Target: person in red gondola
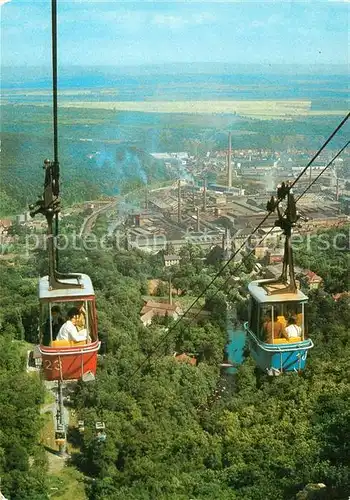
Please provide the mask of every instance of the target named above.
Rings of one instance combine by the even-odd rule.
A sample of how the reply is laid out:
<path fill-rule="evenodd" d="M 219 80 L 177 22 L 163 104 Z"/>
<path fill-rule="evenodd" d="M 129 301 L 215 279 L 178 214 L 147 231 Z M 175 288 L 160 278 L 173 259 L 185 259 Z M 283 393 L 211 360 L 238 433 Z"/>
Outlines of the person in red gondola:
<path fill-rule="evenodd" d="M 78 307 L 79 312 L 79 316 L 77 320 L 75 325 L 77 328 L 78 332 L 79 332 L 85 329 L 86 325 L 86 313 L 84 305 L 84 302 L 82 302 Z"/>
<path fill-rule="evenodd" d="M 59 306 L 54 306 L 51 308 L 52 322 L 52 332 L 53 340 L 55 340 L 56 339 L 59 332 L 64 323 L 64 317 L 63 317 Z"/>
<path fill-rule="evenodd" d="M 78 308 L 74 307 L 69 310 L 67 315 L 68 319 L 61 327 L 56 339 L 58 340 L 62 340 L 78 342 L 84 341 L 88 340 L 87 331 L 86 329 L 78 330 L 76 325 L 79 320 L 80 312 Z"/>
<path fill-rule="evenodd" d="M 51 308 L 51 332 L 50 331 L 50 319 L 48 318 L 45 324 L 43 331 L 44 332 L 42 341 L 44 345 L 49 346 L 51 341 L 56 339 L 59 332 L 61 328 L 65 321 L 63 317 L 59 306 L 56 305 Z M 51 338 L 51 334 L 52 332 L 52 339 Z"/>

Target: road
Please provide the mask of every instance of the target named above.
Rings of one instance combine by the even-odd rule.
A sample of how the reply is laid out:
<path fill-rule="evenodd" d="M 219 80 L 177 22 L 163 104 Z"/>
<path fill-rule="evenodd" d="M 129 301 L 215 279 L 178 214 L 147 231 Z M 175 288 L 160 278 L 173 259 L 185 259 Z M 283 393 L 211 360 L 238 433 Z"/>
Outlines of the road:
<path fill-rule="evenodd" d="M 112 202 L 101 207 L 85 218 L 80 229 L 79 236 L 81 237 L 91 232 L 93 226 L 97 218 L 101 213 L 106 212 L 111 209 L 119 203 L 123 201 L 126 202 L 127 198 L 133 196 L 138 193 L 142 193 L 141 196 L 143 196 L 144 190 L 146 188 L 138 188 L 134 190 L 121 196 L 116 196 Z M 149 193 L 152 193 L 164 190 L 177 188 L 177 182 L 171 181 L 168 185 L 153 189 L 149 188 Z M 116 226 L 120 224 L 125 220 L 118 218 Z M 100 201 L 96 201 L 97 205 Z"/>
<path fill-rule="evenodd" d="M 91 214 L 85 218 L 79 232 L 79 237 L 83 237 L 85 235 L 90 233 L 97 218 L 101 213 L 106 212 L 110 210 L 115 206 L 122 201 L 125 201 L 127 197 L 135 193 L 137 191 L 133 191 L 123 196 L 119 196 L 115 198 L 112 202 L 96 210 Z M 123 222 L 123 219 L 118 218 L 116 222 L 115 227 Z"/>
<path fill-rule="evenodd" d="M 119 196 L 117 199 L 110 203 L 96 210 L 91 214 L 85 218 L 82 225 L 79 233 L 79 237 L 81 237 L 91 232 L 91 230 L 98 216 L 99 215 L 104 212 L 109 210 L 120 201 L 120 200 Z"/>

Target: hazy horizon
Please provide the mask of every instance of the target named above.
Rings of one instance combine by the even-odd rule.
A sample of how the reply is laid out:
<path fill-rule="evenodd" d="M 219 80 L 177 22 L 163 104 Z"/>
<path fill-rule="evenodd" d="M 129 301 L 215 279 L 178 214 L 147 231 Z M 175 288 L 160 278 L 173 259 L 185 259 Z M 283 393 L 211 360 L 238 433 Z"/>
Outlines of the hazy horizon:
<path fill-rule="evenodd" d="M 109 71 L 114 70 L 127 70 L 144 69 L 145 71 L 154 69 L 161 70 L 182 69 L 192 72 L 202 71 L 219 72 L 231 71 L 234 68 L 240 71 L 254 71 L 259 72 L 263 69 L 267 72 L 276 71 L 298 71 L 315 72 L 328 70 L 334 72 L 335 67 L 342 72 L 347 73 L 350 67 L 350 61 L 348 64 L 330 63 L 257 63 L 225 62 L 214 62 L 204 61 L 191 63 L 178 61 L 159 63 L 119 64 L 89 64 L 72 64 L 58 65 L 64 69 L 75 69 L 79 70 L 104 69 Z M 51 64 L 22 64 L 18 65 L 14 64 L 9 65 L 1 64 L 1 68 L 5 70 L 32 69 L 51 69 Z"/>
<path fill-rule="evenodd" d="M 255 2 L 247 1 L 209 2 L 205 1 L 141 2 L 98 2 L 83 0 L 66 2 L 58 0 L 58 60 L 64 66 L 129 66 L 155 64 L 179 63 L 191 65 L 205 61 L 211 64 L 255 64 L 274 65 L 295 64 L 315 65 L 349 64 L 348 43 L 348 3 L 329 0 Z M 1 58 L 4 66 L 21 65 L 49 65 L 51 60 L 51 21 L 50 2 L 14 0 L 8 0 L 1 8 Z"/>
<path fill-rule="evenodd" d="M 349 66 L 336 64 L 316 64 L 312 65 L 290 64 L 276 64 L 272 65 L 257 64 L 225 63 L 195 63 L 191 64 L 178 62 L 163 64 L 150 64 L 107 66 L 98 65 L 94 66 L 67 65 L 58 67 L 58 76 L 60 80 L 70 78 L 96 75 L 108 78 L 126 76 L 124 77 L 171 76 L 211 75 L 209 76 L 246 75 L 259 76 L 263 77 L 286 76 L 296 77 L 301 76 L 333 78 L 338 76 L 342 77 L 348 75 Z M 1 87 L 4 88 L 20 81 L 25 85 L 51 78 L 52 70 L 50 66 L 1 66 Z"/>

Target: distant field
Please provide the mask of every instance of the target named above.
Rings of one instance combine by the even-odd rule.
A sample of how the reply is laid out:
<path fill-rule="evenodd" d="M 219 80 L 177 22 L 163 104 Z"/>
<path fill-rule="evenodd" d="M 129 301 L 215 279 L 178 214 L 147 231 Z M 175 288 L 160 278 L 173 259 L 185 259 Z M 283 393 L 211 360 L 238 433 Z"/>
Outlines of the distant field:
<path fill-rule="evenodd" d="M 311 110 L 311 100 L 259 100 L 253 101 L 249 101 L 146 101 L 136 102 L 132 101 L 118 102 L 90 102 L 86 101 L 72 102 L 62 102 L 59 106 L 67 108 L 84 108 L 86 109 L 141 112 L 148 113 L 166 113 L 189 114 L 238 114 L 242 116 L 263 119 L 286 119 L 300 116 L 345 115 L 347 110 Z"/>

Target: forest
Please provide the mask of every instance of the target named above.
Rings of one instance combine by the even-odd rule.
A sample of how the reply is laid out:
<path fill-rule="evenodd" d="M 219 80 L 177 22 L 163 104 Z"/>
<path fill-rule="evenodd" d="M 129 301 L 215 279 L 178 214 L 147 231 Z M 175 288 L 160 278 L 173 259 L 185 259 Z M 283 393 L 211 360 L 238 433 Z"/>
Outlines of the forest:
<path fill-rule="evenodd" d="M 137 251 L 82 251 L 66 250 L 60 254 L 60 269 L 85 272 L 92 278 L 97 296 L 99 335 L 103 343 L 96 381 L 84 384 L 77 382 L 71 403 L 79 418 L 85 421 L 85 431 L 82 435 L 70 428 L 70 437 L 76 448 L 67 466 L 80 470 L 85 478 L 86 498 L 93 500 L 122 499 L 139 500 L 240 499 L 253 500 L 304 499 L 311 498 L 346 500 L 350 493 L 350 346 L 349 342 L 350 304 L 346 295 L 335 300 L 333 295 L 349 290 L 349 251 L 321 250 L 315 246 L 299 249 L 296 258 L 298 263 L 320 274 L 324 279 L 324 287 L 316 291 L 305 290 L 309 296 L 309 333 L 314 343 L 305 373 L 271 377 L 259 372 L 247 352 L 243 363 L 234 375 L 227 376 L 220 368 L 226 341 L 227 304 L 236 309 L 239 317 L 245 316 L 247 305 L 244 289 L 249 280 L 253 262 L 249 261 L 240 269 L 231 264 L 203 298 L 203 304 L 210 313 L 209 317 L 182 321 L 154 354 L 155 347 L 165 335 L 172 322 L 166 318 L 145 328 L 140 321 L 139 314 L 150 278 L 168 279 L 160 255 L 147 255 Z M 27 258 L 19 256 L 15 266 L 1 260 L 0 379 L 2 390 L 0 396 L 0 472 L 2 493 L 11 500 L 38 500 L 51 498 L 47 456 L 39 438 L 42 421 L 40 411 L 45 399 L 44 385 L 36 375 L 25 371 L 26 346 L 38 342 L 37 276 L 46 274 L 46 259 L 40 249 Z M 189 245 L 181 250 L 182 262 L 172 270 L 172 282 L 188 298 L 195 297 L 208 283 L 221 264 L 205 259 L 199 248 Z M 197 357 L 197 366 L 176 362 L 173 351 L 191 353 Z M 107 439 L 102 443 L 96 436 L 95 421 L 105 421 Z M 325 487 L 309 496 L 304 490 L 306 485 L 323 482 Z M 223 280 L 231 274 L 240 276 L 240 281 L 226 288 Z M 348 244 L 349 227 L 342 232 Z M 323 234 L 332 239 L 332 230 Z"/>

